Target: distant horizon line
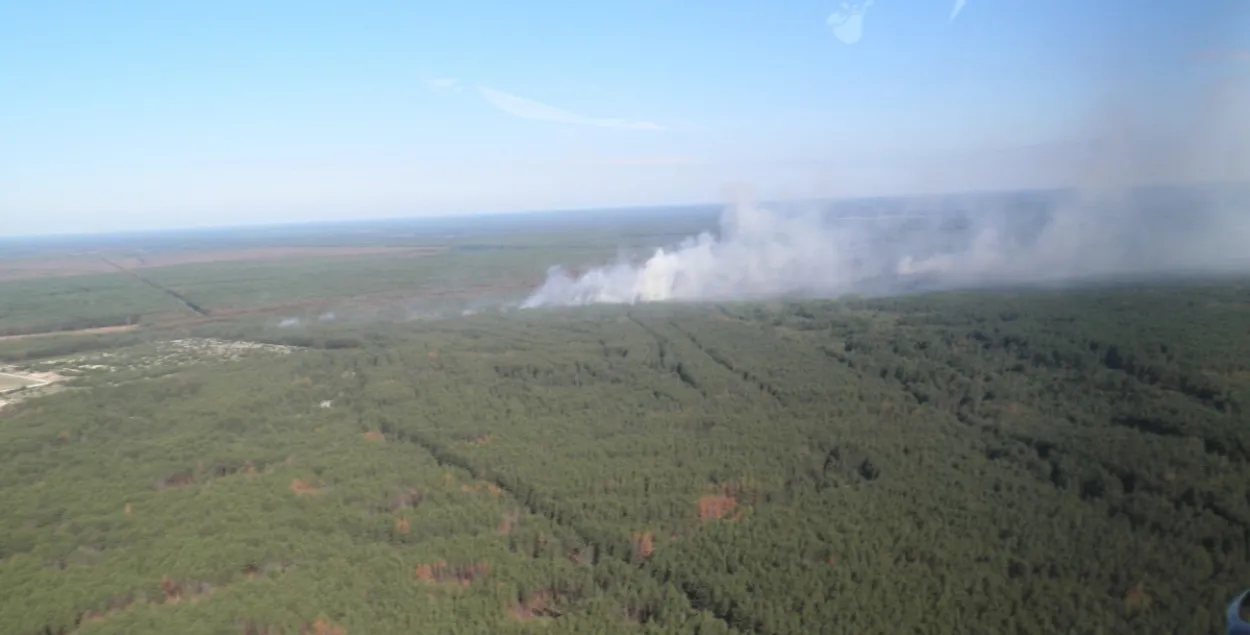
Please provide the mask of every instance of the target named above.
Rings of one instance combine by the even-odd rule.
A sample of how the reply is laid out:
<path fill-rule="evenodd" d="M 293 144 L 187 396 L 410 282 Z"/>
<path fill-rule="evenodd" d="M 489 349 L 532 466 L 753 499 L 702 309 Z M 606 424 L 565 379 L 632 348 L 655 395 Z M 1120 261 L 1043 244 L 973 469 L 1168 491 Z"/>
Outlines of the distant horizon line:
<path fill-rule="evenodd" d="M 149 236 L 194 232 L 205 232 L 235 230 L 276 230 L 303 227 L 329 227 L 417 221 L 477 220 L 538 214 L 581 214 L 595 212 L 627 212 L 692 211 L 698 209 L 722 209 L 735 203 L 725 201 L 717 202 L 664 203 L 641 205 L 611 205 L 516 209 L 512 210 L 459 213 L 437 213 L 426 215 L 402 215 L 349 219 L 322 219 L 302 221 L 283 221 L 233 224 L 159 227 L 146 229 L 127 229 L 79 232 L 52 232 L 21 234 L 0 234 L 0 242 L 49 239 L 65 239 Z M 1079 185 L 1041 186 L 1013 188 L 989 188 L 943 192 L 835 197 L 772 198 L 759 200 L 756 204 L 769 205 L 794 205 L 839 202 L 852 203 L 861 202 L 900 201 L 938 197 L 948 198 L 1018 194 L 1055 194 L 1082 190 Z M 1250 183 L 1223 181 L 1151 184 L 1130 186 L 1134 189 L 1239 186 L 1250 186 Z"/>
<path fill-rule="evenodd" d="M 80 232 L 53 232 L 22 234 L 0 234 L 0 241 L 120 237 L 249 229 L 262 231 L 282 229 L 363 225 L 412 221 L 435 221 L 487 219 L 535 214 L 575 214 L 597 212 L 622 212 L 690 211 L 701 208 L 722 209 L 734 203 L 706 201 L 705 202 L 665 203 L 642 205 L 612 205 L 541 208 L 528 208 L 504 211 L 384 216 L 354 219 L 260 222 L 255 223 L 159 227 L 146 229 L 128 229 Z M 898 200 L 935 196 L 953 197 L 983 194 L 1061 191 L 1068 188 L 1057 187 L 984 190 L 930 194 L 887 195 L 840 197 L 822 197 L 767 199 L 757 202 L 764 205 L 779 204 L 827 203 L 836 201 L 855 202 Z"/>

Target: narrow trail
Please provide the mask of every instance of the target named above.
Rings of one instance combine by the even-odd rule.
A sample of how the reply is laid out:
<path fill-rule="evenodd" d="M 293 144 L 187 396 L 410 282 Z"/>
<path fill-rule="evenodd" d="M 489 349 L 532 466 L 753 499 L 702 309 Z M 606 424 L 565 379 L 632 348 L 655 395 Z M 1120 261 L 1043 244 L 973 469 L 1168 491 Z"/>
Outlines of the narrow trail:
<path fill-rule="evenodd" d="M 669 321 L 669 327 L 685 336 L 693 346 L 710 359 L 733 375 L 740 377 L 771 397 L 775 402 L 784 403 L 783 394 L 781 390 L 760 378 L 748 370 L 738 368 L 733 362 L 710 349 L 696 338 L 694 334 L 678 325 L 675 321 Z"/>
<path fill-rule="evenodd" d="M 207 317 L 211 314 L 209 311 L 201 307 L 179 293 L 173 290 L 163 286 L 151 280 L 128 268 L 105 257 L 101 256 L 100 259 L 104 262 L 120 272 L 154 288 L 174 298 L 189 309 L 200 316 Z"/>

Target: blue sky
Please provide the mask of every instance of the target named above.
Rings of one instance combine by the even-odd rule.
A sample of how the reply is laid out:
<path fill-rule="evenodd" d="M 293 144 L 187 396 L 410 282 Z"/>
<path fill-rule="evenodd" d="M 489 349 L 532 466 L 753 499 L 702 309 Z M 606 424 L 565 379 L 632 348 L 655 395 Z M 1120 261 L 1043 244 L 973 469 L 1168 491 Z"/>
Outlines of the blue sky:
<path fill-rule="evenodd" d="M 715 201 L 727 187 L 746 185 L 765 195 L 847 195 L 1007 186 L 1061 178 L 1054 149 L 1097 135 L 1097 113 L 1112 103 L 1134 103 L 1150 123 L 1184 121 L 1184 96 L 1221 77 L 1244 75 L 1250 32 L 1250 1 L 1198 0 L 1193 2 L 968 0 L 952 21 L 953 0 L 876 0 L 863 12 L 861 37 L 852 43 L 826 21 L 841 1 L 688 1 L 374 2 L 265 1 L 169 2 L 0 2 L 0 234 L 109 230 L 600 206 Z"/>

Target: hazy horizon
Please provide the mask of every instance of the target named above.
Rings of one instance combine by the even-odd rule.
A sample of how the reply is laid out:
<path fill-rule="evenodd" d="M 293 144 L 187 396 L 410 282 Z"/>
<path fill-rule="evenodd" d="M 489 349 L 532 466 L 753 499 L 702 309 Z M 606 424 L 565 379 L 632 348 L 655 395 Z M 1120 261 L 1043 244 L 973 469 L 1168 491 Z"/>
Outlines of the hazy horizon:
<path fill-rule="evenodd" d="M 84 239 L 161 237 L 173 234 L 205 234 L 217 232 L 282 232 L 303 229 L 320 230 L 332 227 L 378 228 L 399 226 L 428 228 L 432 225 L 450 225 L 463 228 L 463 224 L 477 221 L 550 221 L 590 223 L 619 220 L 640 216 L 655 220 L 652 216 L 706 214 L 712 224 L 737 203 L 730 201 L 703 201 L 631 206 L 617 205 L 577 208 L 495 210 L 479 212 L 335 218 L 281 221 L 262 220 L 213 225 L 156 226 L 137 229 L 121 229 L 83 232 L 68 228 L 40 233 L 18 234 L 0 234 L 0 242 L 49 241 Z M 763 200 L 753 204 L 770 209 L 819 208 L 832 218 L 861 215 L 918 216 L 937 215 L 944 207 L 964 205 L 977 201 L 1002 200 L 1015 196 L 1035 194 L 1047 197 L 1060 197 L 1078 193 L 1080 189 L 1072 187 L 1043 187 L 1038 188 L 997 189 L 833 198 L 799 198 Z M 1178 189 L 1194 191 L 1221 189 L 1250 192 L 1250 182 L 1217 183 L 1157 184 L 1138 186 L 1139 190 Z M 485 225 L 473 227 L 484 233 L 507 231 L 516 225 L 510 222 L 508 228 Z"/>
<path fill-rule="evenodd" d="M 387 224 L 420 224 L 462 221 L 516 219 L 559 216 L 564 221 L 578 219 L 592 222 L 604 216 L 667 213 L 685 214 L 701 212 L 716 216 L 735 203 L 731 200 L 710 200 L 662 203 L 643 205 L 609 205 L 539 209 L 525 208 L 521 209 L 417 214 L 402 214 L 337 218 L 318 218 L 281 221 L 268 220 L 244 221 L 225 224 L 175 225 L 93 231 L 78 231 L 72 228 L 25 234 L 0 234 L 0 241 L 138 236 L 204 232 L 283 230 L 301 228 L 320 228 L 338 226 L 373 226 Z M 905 195 L 879 195 L 831 198 L 805 198 L 775 199 L 760 201 L 761 205 L 786 207 L 796 205 L 857 206 L 881 202 L 898 204 L 913 201 L 957 200 L 975 197 L 1000 196 L 1037 192 L 1055 194 L 1071 191 L 1071 187 L 968 190 L 945 192 L 928 192 Z M 1183 184 L 1183 187 L 1223 187 L 1224 183 Z"/>

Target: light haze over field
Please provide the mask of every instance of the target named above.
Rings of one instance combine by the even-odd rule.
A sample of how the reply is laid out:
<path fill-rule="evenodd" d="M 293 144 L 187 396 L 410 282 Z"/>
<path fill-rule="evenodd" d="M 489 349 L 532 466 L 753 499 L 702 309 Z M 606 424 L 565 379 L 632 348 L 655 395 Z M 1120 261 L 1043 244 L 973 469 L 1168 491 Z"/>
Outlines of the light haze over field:
<path fill-rule="evenodd" d="M 380 2 L 351 4 L 276 0 L 272 2 L 5 3 L 0 17 L 0 234 L 77 232 L 718 200 L 726 186 L 750 185 L 761 198 L 868 195 L 1070 184 L 1088 176 L 1078 157 L 1095 142 L 1134 137 L 1133 156 L 1174 157 L 1131 170 L 1140 178 L 1219 179 L 1244 168 L 1244 126 L 1231 128 L 1247 74 L 1249 4 L 1241 0 L 1196 2 L 876 0 L 866 4 L 805 0 L 793 2 Z M 834 22 L 849 8 L 860 13 L 853 39 Z"/>

